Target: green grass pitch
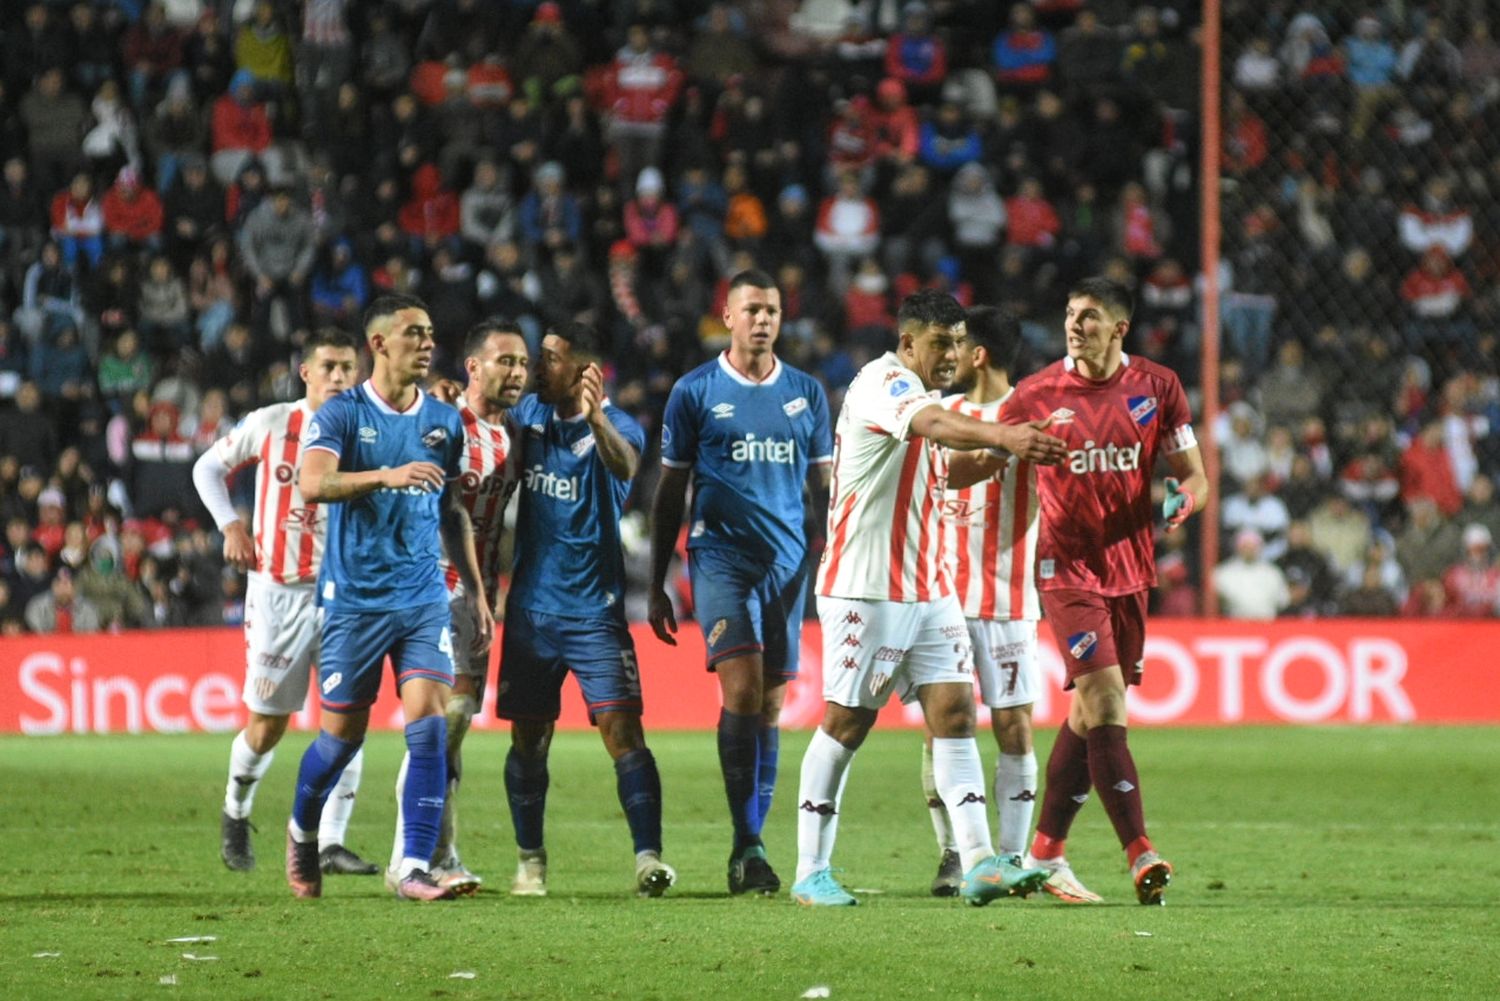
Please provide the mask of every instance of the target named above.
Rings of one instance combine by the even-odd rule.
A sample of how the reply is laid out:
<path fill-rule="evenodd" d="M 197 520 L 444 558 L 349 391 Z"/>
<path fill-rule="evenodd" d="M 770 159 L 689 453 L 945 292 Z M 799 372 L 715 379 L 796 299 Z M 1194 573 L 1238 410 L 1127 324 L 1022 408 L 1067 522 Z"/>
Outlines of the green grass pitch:
<path fill-rule="evenodd" d="M 728 833 L 712 733 L 651 734 L 664 779 L 666 851 L 681 880 L 665 900 L 637 900 L 629 893 L 633 859 L 605 754 L 593 734 L 562 734 L 554 746 L 548 831 L 552 896 L 538 901 L 506 895 L 515 858 L 502 788 L 503 733 L 475 733 L 467 746 L 460 842 L 467 862 L 490 881 L 485 893 L 453 903 L 417 905 L 389 898 L 378 877 L 328 879 L 321 901 L 293 901 L 282 880 L 282 830 L 305 733 L 289 735 L 256 801 L 258 871 L 229 873 L 217 859 L 217 829 L 229 735 L 0 739 L 0 998 L 198 998 L 795 999 L 820 986 L 831 999 L 1268 998 L 1500 998 L 1500 742 L 1491 728 L 1137 730 L 1134 741 L 1153 838 L 1179 869 L 1164 909 L 1136 905 L 1115 839 L 1096 801 L 1087 806 L 1070 840 L 1069 858 L 1106 906 L 1070 908 L 1042 895 L 976 909 L 926 896 L 937 856 L 919 789 L 918 735 L 878 730 L 853 764 L 836 857 L 850 888 L 865 888 L 860 908 L 812 911 L 780 899 L 729 899 L 723 890 Z M 349 843 L 374 860 L 388 856 L 400 737 L 385 733 L 372 739 Z M 786 735 L 779 796 L 767 832 L 771 859 L 789 885 L 794 865 L 794 798 L 804 734 Z M 169 938 L 212 935 L 214 942 L 171 944 Z"/>

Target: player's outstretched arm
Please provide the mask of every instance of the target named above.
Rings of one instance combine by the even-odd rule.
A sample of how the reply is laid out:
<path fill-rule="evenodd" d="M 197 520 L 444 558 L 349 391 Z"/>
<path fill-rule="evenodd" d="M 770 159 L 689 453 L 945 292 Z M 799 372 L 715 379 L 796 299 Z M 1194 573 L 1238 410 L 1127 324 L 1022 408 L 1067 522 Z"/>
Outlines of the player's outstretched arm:
<path fill-rule="evenodd" d="M 1005 424 L 980 420 L 936 406 L 926 406 L 912 417 L 910 425 L 911 432 L 951 449 L 966 451 L 984 448 L 998 448 L 1026 461 L 1044 465 L 1058 465 L 1067 459 L 1067 445 L 1060 439 L 1045 432 L 1050 420 Z"/>
<path fill-rule="evenodd" d="M 581 373 L 577 387 L 579 407 L 594 434 L 596 452 L 612 475 L 621 480 L 632 480 L 639 468 L 640 457 L 638 452 L 619 432 L 605 414 L 603 403 L 604 396 L 602 371 L 597 364 L 590 363 Z"/>
<path fill-rule="evenodd" d="M 450 562 L 457 569 L 464 588 L 465 600 L 472 610 L 479 627 L 473 640 L 473 651 L 477 653 L 489 648 L 493 636 L 494 620 L 481 578 L 470 517 L 462 503 L 459 489 L 456 483 L 445 489 L 441 502 L 439 525 L 440 536 Z"/>
<path fill-rule="evenodd" d="M 1199 446 L 1195 445 L 1185 450 L 1167 455 L 1167 461 L 1173 475 L 1166 479 L 1167 495 L 1163 505 L 1168 531 L 1173 531 L 1182 524 L 1194 513 L 1203 509 L 1209 498 L 1211 488 L 1206 474 Z"/>
<path fill-rule="evenodd" d="M 670 645 L 677 645 L 673 634 L 678 630 L 671 601 L 666 592 L 666 581 L 686 505 L 686 492 L 692 471 L 686 468 L 663 466 L 651 510 L 651 575 L 648 599 L 648 620 L 657 638 Z"/>
<path fill-rule="evenodd" d="M 228 483 L 230 472 L 219 457 L 216 448 L 210 448 L 201 455 L 194 465 L 192 473 L 194 483 L 201 499 L 224 537 L 223 556 L 227 564 L 243 572 L 254 567 L 256 558 L 254 542 L 230 497 Z"/>
<path fill-rule="evenodd" d="M 322 448 L 309 448 L 304 453 L 298 486 L 305 500 L 317 503 L 330 503 L 356 499 L 382 488 L 403 489 L 413 487 L 429 492 L 443 490 L 444 476 L 442 467 L 430 462 L 412 462 L 396 468 L 359 471 L 342 471 L 338 469 L 338 456 Z"/>

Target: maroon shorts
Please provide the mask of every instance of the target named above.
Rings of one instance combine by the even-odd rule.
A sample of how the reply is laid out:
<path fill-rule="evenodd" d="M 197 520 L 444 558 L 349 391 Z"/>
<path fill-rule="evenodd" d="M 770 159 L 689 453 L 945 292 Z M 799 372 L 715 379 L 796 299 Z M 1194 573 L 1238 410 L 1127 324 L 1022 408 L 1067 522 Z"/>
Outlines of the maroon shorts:
<path fill-rule="evenodd" d="M 1077 677 L 1119 664 L 1129 685 L 1137 685 L 1141 682 L 1148 592 L 1144 590 L 1116 597 L 1107 597 L 1083 590 L 1061 589 L 1040 591 L 1041 604 L 1061 654 L 1067 673 L 1066 689 L 1071 689 Z"/>

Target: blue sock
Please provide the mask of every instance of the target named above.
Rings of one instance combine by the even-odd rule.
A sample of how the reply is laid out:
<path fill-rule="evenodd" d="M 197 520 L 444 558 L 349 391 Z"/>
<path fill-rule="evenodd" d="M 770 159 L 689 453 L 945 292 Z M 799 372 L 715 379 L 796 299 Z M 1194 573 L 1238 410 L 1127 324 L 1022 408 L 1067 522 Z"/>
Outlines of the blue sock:
<path fill-rule="evenodd" d="M 446 718 L 441 715 L 433 715 L 408 723 L 404 732 L 409 757 L 402 801 L 404 825 L 404 858 L 430 860 L 436 846 L 446 793 Z"/>
<path fill-rule="evenodd" d="M 522 756 L 513 745 L 507 755 L 504 774 L 506 790 L 518 848 L 524 851 L 538 851 L 544 847 L 544 817 L 549 775 L 546 757 L 530 758 Z"/>
<path fill-rule="evenodd" d="M 303 832 L 316 836 L 323 808 L 329 795 L 349 762 L 359 750 L 361 742 L 345 742 L 322 730 L 306 750 L 301 759 L 292 812 L 292 820 Z"/>
<path fill-rule="evenodd" d="M 760 819 L 757 773 L 758 765 L 758 736 L 760 728 L 760 715 L 740 715 L 721 708 L 717 731 L 719 759 L 733 827 L 735 852 L 759 843 Z"/>
<path fill-rule="evenodd" d="M 779 728 L 773 725 L 760 729 L 758 743 L 757 791 L 758 797 L 757 825 L 754 833 L 759 836 L 771 807 L 777 779 L 779 756 Z"/>
<path fill-rule="evenodd" d="M 660 779 L 655 760 L 649 749 L 643 748 L 627 753 L 615 761 L 618 797 L 625 812 L 637 854 L 647 850 L 660 852 L 662 847 L 661 824 L 662 809 Z"/>

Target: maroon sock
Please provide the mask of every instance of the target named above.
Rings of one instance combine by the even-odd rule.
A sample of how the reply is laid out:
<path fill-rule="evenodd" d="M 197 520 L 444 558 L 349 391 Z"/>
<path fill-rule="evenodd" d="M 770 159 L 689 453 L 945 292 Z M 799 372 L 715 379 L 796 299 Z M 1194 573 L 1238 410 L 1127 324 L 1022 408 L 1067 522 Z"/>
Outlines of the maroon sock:
<path fill-rule="evenodd" d="M 1044 851 L 1048 845 L 1065 841 L 1074 818 L 1087 800 L 1091 782 L 1088 743 L 1073 731 L 1065 721 L 1061 727 L 1047 762 L 1045 787 L 1038 826 L 1038 843 Z"/>
<path fill-rule="evenodd" d="M 1127 744 L 1127 730 L 1125 726 L 1110 725 L 1090 728 L 1087 738 L 1087 758 L 1093 784 L 1123 846 L 1128 846 L 1145 837 L 1146 831 L 1137 770 Z"/>

